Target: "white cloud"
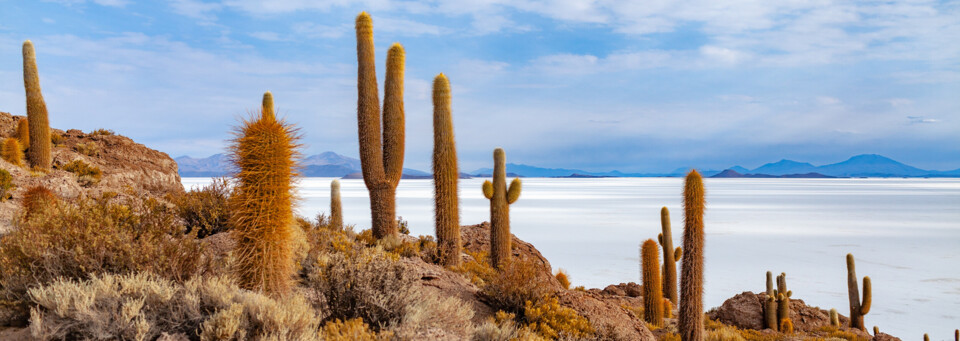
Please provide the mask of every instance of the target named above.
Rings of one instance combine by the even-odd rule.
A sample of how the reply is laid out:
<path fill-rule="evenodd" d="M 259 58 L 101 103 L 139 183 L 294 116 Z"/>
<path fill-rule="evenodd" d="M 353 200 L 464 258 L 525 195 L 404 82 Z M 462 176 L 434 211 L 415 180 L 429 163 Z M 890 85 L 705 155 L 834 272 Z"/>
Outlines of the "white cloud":
<path fill-rule="evenodd" d="M 98 5 L 104 6 L 115 7 L 124 7 L 131 3 L 129 0 L 92 0 L 92 2 Z M 46 2 L 53 2 L 68 6 L 79 5 L 85 4 L 89 1 L 85 0 L 43 0 Z"/>
<path fill-rule="evenodd" d="M 828 106 L 841 104 L 843 102 L 839 99 L 834 97 L 826 96 L 818 96 L 816 99 L 817 103 L 821 105 Z"/>
<path fill-rule="evenodd" d="M 353 28 L 347 25 L 335 26 L 331 26 L 313 23 L 314 22 L 300 22 L 292 25 L 291 30 L 298 36 L 310 38 L 339 38 L 348 32 Z"/>
<path fill-rule="evenodd" d="M 259 32 L 254 32 L 249 34 L 250 36 L 261 40 L 268 41 L 282 41 L 287 40 L 280 37 L 279 33 L 273 32 L 267 32 L 261 31 Z"/>
<path fill-rule="evenodd" d="M 724 64 L 736 64 L 749 58 L 745 53 L 727 48 L 707 45 L 703 45 L 699 50 L 702 55 L 710 60 L 714 60 Z"/>
<path fill-rule="evenodd" d="M 222 10 L 222 5 L 214 2 L 205 2 L 198 0 L 171 0 L 169 4 L 175 13 L 185 16 L 206 21 L 212 21 L 216 20 L 216 16 L 212 13 Z"/>
<path fill-rule="evenodd" d="M 53 19 L 49 18 L 42 18 L 41 21 L 47 24 L 54 24 L 57 22 Z"/>

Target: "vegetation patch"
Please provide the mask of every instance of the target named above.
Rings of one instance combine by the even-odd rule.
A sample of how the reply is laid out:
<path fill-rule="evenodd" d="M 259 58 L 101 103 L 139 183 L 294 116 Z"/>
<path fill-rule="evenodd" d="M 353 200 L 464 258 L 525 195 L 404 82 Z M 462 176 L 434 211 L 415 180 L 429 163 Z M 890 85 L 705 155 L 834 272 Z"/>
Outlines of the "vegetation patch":
<path fill-rule="evenodd" d="M 76 159 L 62 166 L 63 170 L 74 174 L 77 176 L 77 180 L 83 187 L 87 187 L 98 184 L 102 177 L 102 171 L 97 167 L 89 164 L 80 159 Z"/>

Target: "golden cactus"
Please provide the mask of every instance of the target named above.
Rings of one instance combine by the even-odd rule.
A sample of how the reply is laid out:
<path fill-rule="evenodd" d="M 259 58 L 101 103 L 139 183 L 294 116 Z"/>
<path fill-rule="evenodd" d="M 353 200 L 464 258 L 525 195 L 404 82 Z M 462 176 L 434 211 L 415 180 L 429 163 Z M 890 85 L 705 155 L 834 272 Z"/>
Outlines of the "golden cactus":
<path fill-rule="evenodd" d="M 441 73 L 435 79 L 433 85 L 433 97 L 434 113 L 433 117 L 434 133 L 434 145 L 432 163 L 435 192 L 435 225 L 440 261 L 443 265 L 454 267 L 460 265 L 461 255 L 461 242 L 458 197 L 458 186 L 459 176 L 450 102 L 451 97 L 449 81 L 445 75 Z"/>
<path fill-rule="evenodd" d="M 506 182 L 505 152 L 500 148 L 496 148 L 494 152 L 494 163 L 493 182 L 485 181 L 482 186 L 484 196 L 490 200 L 491 224 L 491 264 L 495 268 L 499 268 L 510 259 L 512 238 L 510 231 L 509 206 L 519 198 L 521 189 L 521 183 L 519 178 L 514 178 L 508 189 Z"/>
<path fill-rule="evenodd" d="M 404 155 L 404 115 L 403 92 L 405 51 L 400 44 L 394 43 L 388 51 L 383 110 L 381 115 L 375 67 L 375 59 L 372 18 L 365 12 L 361 12 L 356 19 L 356 28 L 358 67 L 358 131 L 360 155 L 363 178 L 369 192 L 371 209 L 373 234 L 378 239 L 398 234 L 398 229 L 395 214 L 395 192 L 401 177 Z"/>
<path fill-rule="evenodd" d="M 678 317 L 678 331 L 683 341 L 702 341 L 704 337 L 703 300 L 704 234 L 705 191 L 702 176 L 694 169 L 686 176 L 683 197 L 684 218 L 683 251 L 681 274 L 681 282 L 680 303 Z"/>
<path fill-rule="evenodd" d="M 273 97 L 272 92 L 268 91 L 263 94 L 261 109 L 262 116 L 266 119 L 274 120 L 276 116 Z"/>
<path fill-rule="evenodd" d="M 29 148 L 30 139 L 29 134 L 29 123 L 26 117 L 20 118 L 17 122 L 17 130 L 16 132 L 18 141 L 20 144 L 21 149 L 25 151 Z"/>
<path fill-rule="evenodd" d="M 337 229 L 343 229 L 342 207 L 340 189 L 340 183 L 337 179 L 331 180 L 331 198 L 330 207 L 331 212 L 330 221 L 330 227 Z"/>
<path fill-rule="evenodd" d="M 863 291 L 862 302 L 858 287 L 854 256 L 849 253 L 846 257 L 848 276 L 848 295 L 850 306 L 850 327 L 866 331 L 863 316 L 869 313 L 871 307 L 872 297 L 872 290 L 871 281 L 869 276 L 863 277 Z"/>
<path fill-rule="evenodd" d="M 642 257 L 642 274 L 643 290 L 644 320 L 654 326 L 658 327 L 663 325 L 663 297 L 661 288 L 659 252 L 657 244 L 654 240 L 648 239 L 642 245 L 641 251 Z"/>
<path fill-rule="evenodd" d="M 23 70 L 27 104 L 27 115 L 29 124 L 30 144 L 27 155 L 31 167 L 43 171 L 49 171 L 52 165 L 51 146 L 51 139 L 47 108 L 42 95 L 39 78 L 34 47 L 31 41 L 27 40 L 23 45 Z"/>
<path fill-rule="evenodd" d="M 6 161 L 16 166 L 21 167 L 24 165 L 23 158 L 24 158 L 23 151 L 20 146 L 18 139 L 14 138 L 8 138 L 3 141 L 2 147 L 0 147 L 0 156 Z"/>
<path fill-rule="evenodd" d="M 296 131 L 290 124 L 265 116 L 243 121 L 230 148 L 232 159 L 238 170 L 236 191 L 229 199 L 230 225 L 235 227 L 234 237 L 237 243 L 235 249 L 237 273 L 240 285 L 251 290 L 261 291 L 274 296 L 282 295 L 290 290 L 295 270 L 293 251 L 294 225 L 293 204 L 296 200 L 293 183 L 298 175 L 296 171 L 299 157 Z"/>
<path fill-rule="evenodd" d="M 661 219 L 662 233 L 658 236 L 658 240 L 663 249 L 664 261 L 662 281 L 663 296 L 669 299 L 674 304 L 678 302 L 677 287 L 677 282 L 676 263 L 682 255 L 682 251 L 681 247 L 673 248 L 672 233 L 669 211 L 667 207 L 661 207 Z"/>

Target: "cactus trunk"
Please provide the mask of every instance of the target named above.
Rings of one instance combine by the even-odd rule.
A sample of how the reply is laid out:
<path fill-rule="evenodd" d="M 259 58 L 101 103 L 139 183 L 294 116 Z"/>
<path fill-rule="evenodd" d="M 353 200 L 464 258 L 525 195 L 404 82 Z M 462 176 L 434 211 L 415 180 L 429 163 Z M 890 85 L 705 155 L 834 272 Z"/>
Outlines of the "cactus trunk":
<path fill-rule="evenodd" d="M 778 321 L 782 321 L 786 319 L 790 319 L 790 297 L 792 294 L 787 288 L 786 281 L 786 277 L 785 273 L 781 273 L 781 275 L 777 277 L 778 296 L 777 309 L 777 315 Z"/>
<path fill-rule="evenodd" d="M 677 252 L 673 247 L 671 223 L 668 207 L 662 207 L 661 212 L 661 218 L 662 232 L 660 240 L 663 249 L 664 261 L 662 285 L 663 295 L 675 304 L 678 302 L 677 287 L 676 259 L 675 256 Z"/>
<path fill-rule="evenodd" d="M 262 116 L 242 123 L 231 146 L 232 160 L 238 168 L 236 193 L 230 197 L 228 204 L 231 212 L 230 221 L 235 230 L 236 247 L 235 251 L 239 284 L 246 289 L 260 291 L 275 297 L 283 295 L 291 289 L 295 272 L 295 262 L 292 249 L 294 216 L 292 206 L 295 200 L 293 181 L 297 175 L 298 139 L 292 127 L 280 121 Z"/>
<path fill-rule="evenodd" d="M 779 325 L 777 317 L 777 301 L 774 288 L 772 273 L 769 270 L 766 274 L 766 293 L 767 297 L 764 303 L 764 326 L 775 331 L 779 330 Z"/>
<path fill-rule="evenodd" d="M 704 241 L 704 226 L 705 192 L 701 175 L 695 169 L 686 176 L 684 191 L 684 218 L 683 248 L 684 254 L 682 258 L 680 303 L 678 321 L 678 331 L 682 341 L 702 341 L 704 337 L 703 293 Z"/>
<path fill-rule="evenodd" d="M 839 329 L 840 325 L 839 316 L 837 310 L 832 308 L 829 313 L 831 326 L 838 327 Z"/>
<path fill-rule="evenodd" d="M 342 207 L 340 191 L 340 182 L 336 179 L 331 182 L 331 197 L 330 208 L 331 212 L 330 221 L 330 226 L 335 229 L 343 229 Z"/>
<path fill-rule="evenodd" d="M 653 325 L 658 327 L 663 325 L 663 305 L 664 300 L 662 294 L 660 274 L 660 266 L 657 243 L 650 238 L 642 244 L 642 270 L 644 317 L 645 321 Z"/>
<path fill-rule="evenodd" d="M 27 118 L 19 118 L 17 125 L 17 138 L 21 148 L 21 150 L 28 150 L 30 142 L 29 131 L 29 123 Z"/>
<path fill-rule="evenodd" d="M 388 51 L 383 111 L 381 116 L 375 66 L 375 58 L 372 20 L 366 12 L 361 12 L 356 19 L 356 28 L 358 67 L 358 131 L 360 155 L 363 178 L 370 195 L 373 234 L 378 239 L 397 234 L 398 230 L 395 215 L 395 190 L 401 177 L 404 153 L 404 128 L 403 81 L 405 55 L 402 46 L 395 43 Z"/>
<path fill-rule="evenodd" d="M 435 78 L 433 86 L 433 94 L 434 114 L 433 118 L 434 132 L 433 168 L 435 203 L 435 227 L 441 264 L 448 266 L 456 266 L 460 264 L 461 252 L 461 242 L 458 197 L 458 186 L 459 176 L 450 102 L 450 86 L 447 77 L 441 73 Z"/>
<path fill-rule="evenodd" d="M 848 287 L 848 292 L 850 307 L 850 319 L 851 323 L 850 327 L 866 331 L 863 316 L 869 312 L 872 299 L 871 284 L 869 276 L 863 278 L 863 282 L 864 290 L 862 300 L 861 299 L 855 267 L 855 260 L 853 254 L 848 254 L 846 258 L 847 263 Z"/>
<path fill-rule="evenodd" d="M 23 45 L 23 71 L 27 105 L 27 115 L 29 124 L 30 144 L 27 157 L 31 167 L 38 170 L 49 171 L 52 165 L 50 126 L 49 128 L 48 112 L 42 95 L 37 66 L 34 47 L 31 41 L 27 40 Z"/>
<path fill-rule="evenodd" d="M 509 260 L 512 253 L 511 245 L 512 239 L 510 231 L 509 205 L 516 201 L 520 195 L 521 183 L 519 179 L 514 179 L 508 188 L 506 184 L 505 153 L 500 147 L 494 150 L 494 163 L 493 182 L 485 181 L 483 185 L 484 196 L 490 200 L 491 244 L 491 263 L 495 268 L 499 268 Z"/>

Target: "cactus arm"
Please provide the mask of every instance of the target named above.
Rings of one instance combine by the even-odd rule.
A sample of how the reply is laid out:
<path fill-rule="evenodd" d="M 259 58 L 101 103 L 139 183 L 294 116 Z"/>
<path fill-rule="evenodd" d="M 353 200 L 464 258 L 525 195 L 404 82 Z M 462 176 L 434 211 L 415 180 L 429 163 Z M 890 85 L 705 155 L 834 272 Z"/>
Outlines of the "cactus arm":
<path fill-rule="evenodd" d="M 659 245 L 663 246 L 663 234 L 661 233 L 659 234 L 658 235 L 658 243 Z"/>
<path fill-rule="evenodd" d="M 482 188 L 483 194 L 486 199 L 492 199 L 494 190 L 493 189 L 493 185 L 489 180 L 485 180 L 482 186 Z"/>
<path fill-rule="evenodd" d="M 275 115 L 275 110 L 273 97 L 272 92 L 266 91 L 263 96 L 261 110 L 262 117 L 269 120 L 274 120 L 276 116 Z"/>
<path fill-rule="evenodd" d="M 375 67 L 375 57 L 372 20 L 367 12 L 361 12 L 356 19 L 357 52 L 358 60 L 358 104 L 357 108 L 358 122 L 359 151 L 364 181 L 368 188 L 374 187 L 385 178 L 383 164 L 381 133 L 381 123 L 378 88 Z"/>
<path fill-rule="evenodd" d="M 394 188 L 398 183 L 402 175 L 402 170 L 404 158 L 405 140 L 405 131 L 404 127 L 405 121 L 404 105 L 403 101 L 405 53 L 403 46 L 395 42 L 388 51 L 386 77 L 384 86 L 385 90 L 383 109 L 383 150 L 382 155 L 386 179 Z"/>
<path fill-rule="evenodd" d="M 507 193 L 507 204 L 511 204 L 517 201 L 520 195 L 521 191 L 521 182 L 519 178 L 515 178 L 510 184 Z"/>
<path fill-rule="evenodd" d="M 677 261 L 681 259 L 683 255 L 683 251 L 681 247 L 676 247 L 674 254 L 675 261 Z"/>
<path fill-rule="evenodd" d="M 863 278 L 863 286 L 862 301 L 860 309 L 860 314 L 865 315 L 869 313 L 871 307 L 872 299 L 872 289 L 870 277 L 867 276 Z"/>

